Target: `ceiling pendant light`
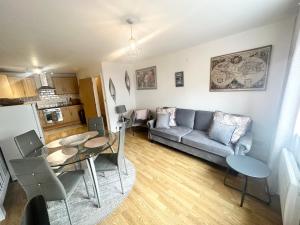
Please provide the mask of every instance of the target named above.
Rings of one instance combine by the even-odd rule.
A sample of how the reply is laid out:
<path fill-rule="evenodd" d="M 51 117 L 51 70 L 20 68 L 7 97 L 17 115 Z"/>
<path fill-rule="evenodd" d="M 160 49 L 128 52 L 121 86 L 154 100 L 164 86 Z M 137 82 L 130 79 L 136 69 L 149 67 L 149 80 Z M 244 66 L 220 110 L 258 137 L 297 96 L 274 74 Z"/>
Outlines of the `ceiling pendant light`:
<path fill-rule="evenodd" d="M 136 39 L 133 36 L 133 30 L 132 28 L 133 24 L 133 20 L 129 18 L 125 21 L 130 25 L 130 35 L 128 51 L 128 56 L 131 57 L 137 57 L 139 55 L 140 49 L 138 48 Z"/>

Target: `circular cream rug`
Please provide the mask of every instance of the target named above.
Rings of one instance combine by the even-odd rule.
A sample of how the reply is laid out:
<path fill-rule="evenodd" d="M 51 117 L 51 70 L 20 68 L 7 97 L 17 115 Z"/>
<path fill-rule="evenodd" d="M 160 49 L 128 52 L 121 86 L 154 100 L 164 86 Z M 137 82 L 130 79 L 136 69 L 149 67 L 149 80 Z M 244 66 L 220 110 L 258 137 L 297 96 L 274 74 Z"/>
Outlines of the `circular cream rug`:
<path fill-rule="evenodd" d="M 105 172 L 105 177 L 100 171 L 98 174 L 98 179 L 100 191 L 101 203 L 101 208 L 96 208 L 96 198 L 94 197 L 91 178 L 88 176 L 86 176 L 87 183 L 91 197 L 91 199 L 88 198 L 84 184 L 83 179 L 79 184 L 73 194 L 69 197 L 68 202 L 70 210 L 73 225 L 94 225 L 99 223 L 107 216 L 117 208 L 120 204 L 127 196 L 131 190 L 134 184 L 135 180 L 136 173 L 134 165 L 130 161 L 126 159 L 128 173 L 126 176 L 125 171 L 122 175 L 125 194 L 121 194 L 121 189 L 119 177 L 117 171 L 109 171 Z M 53 202 L 48 202 L 48 211 L 51 225 L 65 225 L 69 224 L 66 208 L 64 203 L 59 201 Z"/>

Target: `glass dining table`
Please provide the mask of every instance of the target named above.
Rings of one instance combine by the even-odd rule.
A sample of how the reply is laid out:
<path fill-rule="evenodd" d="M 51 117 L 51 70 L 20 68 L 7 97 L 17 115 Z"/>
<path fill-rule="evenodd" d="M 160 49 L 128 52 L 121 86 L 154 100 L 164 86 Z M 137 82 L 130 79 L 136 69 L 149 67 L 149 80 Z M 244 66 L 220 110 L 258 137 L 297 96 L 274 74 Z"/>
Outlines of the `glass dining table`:
<path fill-rule="evenodd" d="M 109 148 L 111 149 L 116 140 L 116 134 L 109 131 L 106 131 L 104 135 L 99 136 L 99 133 L 96 131 L 90 131 L 83 133 L 74 135 L 56 140 L 48 143 L 44 149 L 43 155 L 46 157 L 49 164 L 53 169 L 57 169 L 62 168 L 66 166 L 73 165 L 80 165 L 81 168 L 81 162 L 86 162 L 91 177 L 93 182 L 93 185 L 98 205 L 100 208 L 100 194 L 98 182 L 97 175 L 94 163 L 94 158 L 104 151 Z"/>

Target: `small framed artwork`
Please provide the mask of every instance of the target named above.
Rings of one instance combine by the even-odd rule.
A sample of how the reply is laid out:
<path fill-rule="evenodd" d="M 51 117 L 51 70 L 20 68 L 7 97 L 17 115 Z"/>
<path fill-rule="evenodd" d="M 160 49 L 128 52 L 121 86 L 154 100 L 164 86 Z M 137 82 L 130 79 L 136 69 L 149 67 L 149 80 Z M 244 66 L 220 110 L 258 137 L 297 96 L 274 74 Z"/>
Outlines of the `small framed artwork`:
<path fill-rule="evenodd" d="M 152 67 L 145 68 L 137 70 L 136 71 L 136 80 L 137 90 L 158 89 L 157 88 L 157 79 L 156 70 L 156 66 L 152 66 Z"/>
<path fill-rule="evenodd" d="M 183 87 L 184 85 L 184 72 L 182 71 L 180 72 L 176 72 L 175 75 L 175 83 L 176 87 Z"/>

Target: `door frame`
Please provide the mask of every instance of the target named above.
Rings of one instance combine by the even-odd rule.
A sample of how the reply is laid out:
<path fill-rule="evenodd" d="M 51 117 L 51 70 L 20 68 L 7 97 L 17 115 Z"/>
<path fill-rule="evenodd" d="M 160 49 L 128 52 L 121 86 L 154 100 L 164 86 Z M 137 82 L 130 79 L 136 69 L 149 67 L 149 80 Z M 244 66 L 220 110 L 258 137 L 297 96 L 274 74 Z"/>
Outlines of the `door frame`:
<path fill-rule="evenodd" d="M 111 130 L 111 127 L 108 109 L 107 101 L 105 88 L 103 75 L 100 73 L 98 76 L 100 83 L 102 91 L 102 94 L 104 102 L 105 113 L 107 128 L 109 130 Z M 99 100 L 99 95 L 98 97 L 98 102 Z"/>

